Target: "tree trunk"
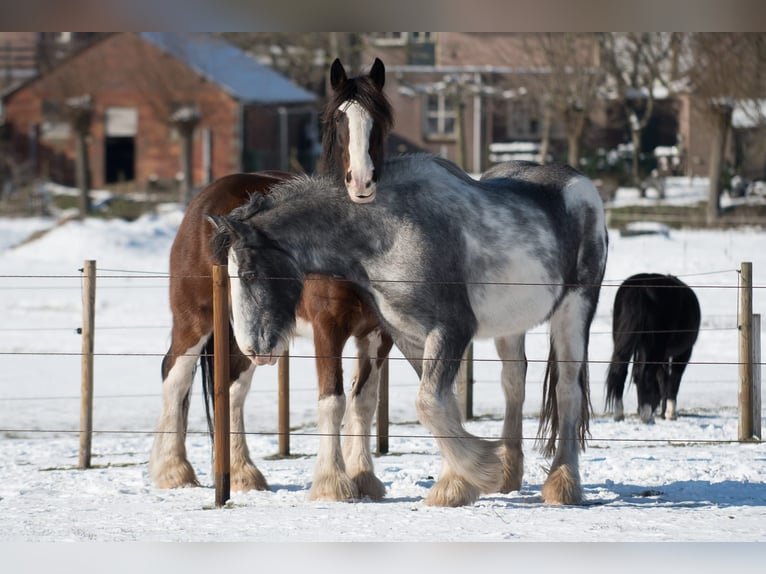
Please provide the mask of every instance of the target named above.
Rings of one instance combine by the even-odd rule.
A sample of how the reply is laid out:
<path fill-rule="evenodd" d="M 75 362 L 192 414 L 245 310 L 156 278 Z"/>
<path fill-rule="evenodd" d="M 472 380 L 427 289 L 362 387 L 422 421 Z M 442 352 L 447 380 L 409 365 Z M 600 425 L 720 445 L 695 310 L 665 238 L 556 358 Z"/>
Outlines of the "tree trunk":
<path fill-rule="evenodd" d="M 567 127 L 568 149 L 567 163 L 576 169 L 579 169 L 580 151 L 580 143 L 585 124 L 585 111 L 579 108 L 571 108 L 567 114 Z"/>
<path fill-rule="evenodd" d="M 92 207 L 90 195 L 90 174 L 87 144 L 87 131 L 77 131 L 76 136 L 76 176 L 77 186 L 80 191 L 80 217 L 85 218 L 91 211 Z"/>
<path fill-rule="evenodd" d="M 707 211 L 707 224 L 715 223 L 720 216 L 720 187 L 725 151 L 727 135 L 731 125 L 732 115 L 732 107 L 724 104 L 712 106 L 713 122 L 709 168 L 709 189 Z"/>
<path fill-rule="evenodd" d="M 457 114 L 456 122 L 458 145 L 458 154 L 457 163 L 461 168 L 465 170 L 467 166 L 467 149 L 464 125 L 464 105 L 461 92 L 459 90 L 458 93 L 455 97 Z"/>
<path fill-rule="evenodd" d="M 581 134 L 578 130 L 577 132 L 568 134 L 568 150 L 567 163 L 571 166 L 577 169 L 578 168 L 580 151 L 579 153 L 580 139 Z"/>
<path fill-rule="evenodd" d="M 183 180 L 180 191 L 180 202 L 184 205 L 188 205 L 192 197 L 193 183 L 193 161 L 192 157 L 193 147 L 193 127 L 190 129 L 184 129 L 180 130 L 182 151 L 181 156 L 181 164 L 183 176 Z"/>
<path fill-rule="evenodd" d="M 543 119 L 541 141 L 539 162 L 544 165 L 547 161 L 547 158 L 549 154 L 550 144 L 550 140 L 552 125 L 552 110 L 550 106 L 544 104 L 543 115 Z"/>
<path fill-rule="evenodd" d="M 641 196 L 645 198 L 645 190 L 640 185 L 639 160 L 641 149 L 641 134 L 642 132 L 640 128 L 634 129 L 631 130 L 632 154 L 632 159 L 631 176 L 633 185 L 641 190 Z"/>

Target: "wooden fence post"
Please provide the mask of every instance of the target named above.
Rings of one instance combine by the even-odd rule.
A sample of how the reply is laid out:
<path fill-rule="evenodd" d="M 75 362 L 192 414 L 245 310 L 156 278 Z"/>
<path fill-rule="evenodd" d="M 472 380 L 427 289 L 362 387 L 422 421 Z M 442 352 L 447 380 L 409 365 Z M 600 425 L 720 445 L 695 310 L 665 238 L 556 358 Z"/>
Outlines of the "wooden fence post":
<path fill-rule="evenodd" d="M 93 364 L 94 342 L 96 269 L 96 262 L 92 260 L 85 260 L 83 268 L 83 287 L 82 291 L 83 311 L 82 329 L 81 382 L 80 433 L 79 464 L 80 469 L 90 468 L 91 462 L 92 427 L 93 415 Z"/>
<path fill-rule="evenodd" d="M 279 443 L 279 455 L 284 456 L 289 456 L 290 452 L 290 422 L 289 407 L 290 403 L 289 398 L 289 349 L 285 351 L 278 361 L 278 421 Z"/>
<path fill-rule="evenodd" d="M 223 506 L 230 497 L 230 423 L 229 390 L 230 360 L 229 333 L 229 281 L 227 265 L 213 265 L 214 357 L 214 459 L 215 503 L 217 507 Z"/>
<path fill-rule="evenodd" d="M 752 399 L 753 407 L 753 436 L 761 440 L 762 438 L 761 406 L 762 408 L 761 393 L 761 374 L 761 314 L 753 314 L 752 334 L 753 338 L 753 395 Z"/>
<path fill-rule="evenodd" d="M 753 437 L 753 340 L 752 303 L 752 262 L 743 262 L 741 266 L 740 279 L 740 305 L 739 314 L 740 318 L 739 333 L 739 394 L 738 399 L 739 407 L 738 441 L 751 441 Z"/>
<path fill-rule="evenodd" d="M 387 454 L 389 451 L 389 358 L 385 357 L 381 369 L 378 390 L 377 421 L 377 454 Z"/>

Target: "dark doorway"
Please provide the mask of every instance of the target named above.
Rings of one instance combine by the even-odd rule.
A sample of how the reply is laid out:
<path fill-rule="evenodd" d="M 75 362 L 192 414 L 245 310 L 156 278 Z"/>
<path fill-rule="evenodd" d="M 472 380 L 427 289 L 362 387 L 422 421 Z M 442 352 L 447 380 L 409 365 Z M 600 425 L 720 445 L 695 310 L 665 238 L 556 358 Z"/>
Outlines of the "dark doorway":
<path fill-rule="evenodd" d="M 118 183 L 128 181 L 133 181 L 135 178 L 135 137 L 107 137 L 105 141 L 105 183 Z"/>

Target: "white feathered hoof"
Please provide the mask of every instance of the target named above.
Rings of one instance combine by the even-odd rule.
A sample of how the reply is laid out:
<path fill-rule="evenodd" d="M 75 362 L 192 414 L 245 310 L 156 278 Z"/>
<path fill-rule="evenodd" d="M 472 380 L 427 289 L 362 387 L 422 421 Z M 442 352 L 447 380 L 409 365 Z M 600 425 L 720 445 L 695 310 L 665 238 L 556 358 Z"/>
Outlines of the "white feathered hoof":
<path fill-rule="evenodd" d="M 231 490 L 244 492 L 252 490 L 259 490 L 264 491 L 269 489 L 267 482 L 261 472 L 253 464 L 249 464 L 239 467 L 231 468 L 231 483 L 230 481 Z"/>
<path fill-rule="evenodd" d="M 550 473 L 543 486 L 541 491 L 542 497 L 545 503 L 551 505 L 578 505 L 582 503 L 583 499 L 582 490 L 580 482 L 579 473 L 569 465 L 561 465 Z"/>
<path fill-rule="evenodd" d="M 308 494 L 309 500 L 316 501 L 352 501 L 359 499 L 359 491 L 355 482 L 348 477 L 345 473 L 334 473 L 315 477 Z"/>
<path fill-rule="evenodd" d="M 425 500 L 425 504 L 431 506 L 458 507 L 472 504 L 478 499 L 481 493 L 481 489 L 475 485 L 460 477 L 452 475 L 443 477 L 434 484 Z"/>
<path fill-rule="evenodd" d="M 165 489 L 169 489 L 187 487 L 197 487 L 199 484 L 194 471 L 190 463 L 184 459 L 177 459 L 161 464 L 150 464 L 150 475 L 158 488 Z"/>
<path fill-rule="evenodd" d="M 504 493 L 508 493 L 521 490 L 523 475 L 523 454 L 519 451 L 514 453 L 505 447 L 501 457 L 503 468 L 503 481 L 498 492 Z"/>
<path fill-rule="evenodd" d="M 372 500 L 380 500 L 384 498 L 385 494 L 385 487 L 382 481 L 375 476 L 373 472 L 367 471 L 362 471 L 352 477 L 352 481 L 356 484 L 360 498 L 368 498 Z"/>

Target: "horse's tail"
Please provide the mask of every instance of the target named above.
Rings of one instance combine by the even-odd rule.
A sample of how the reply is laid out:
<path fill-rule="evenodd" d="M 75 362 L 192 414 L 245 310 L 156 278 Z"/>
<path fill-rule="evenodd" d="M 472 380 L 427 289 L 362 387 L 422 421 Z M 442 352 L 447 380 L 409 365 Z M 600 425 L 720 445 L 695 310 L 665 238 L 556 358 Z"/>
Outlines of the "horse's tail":
<path fill-rule="evenodd" d="M 214 408 L 214 336 L 211 334 L 204 346 L 200 355 L 202 386 L 203 396 L 206 418 L 210 438 L 212 442 L 214 438 L 214 422 L 213 418 Z"/>
<path fill-rule="evenodd" d="M 617 292 L 615 299 L 613 318 L 613 351 L 606 379 L 606 395 L 605 402 L 607 411 L 613 410 L 616 401 L 622 397 L 629 362 L 634 358 L 642 339 L 648 329 L 648 310 L 654 293 L 637 283 L 630 283 L 626 281 Z M 634 372 L 637 367 L 634 363 Z"/>
<path fill-rule="evenodd" d="M 551 337 L 549 357 L 547 363 L 543 387 L 543 403 L 537 437 L 537 443 L 543 455 L 549 457 L 554 454 L 559 428 L 559 417 L 557 401 L 557 387 L 560 375 L 554 345 Z M 589 376 L 587 350 L 588 346 L 586 340 L 585 353 L 578 377 L 578 384 L 581 394 L 581 410 L 579 423 L 577 431 L 577 438 L 580 448 L 584 449 L 586 440 L 589 434 L 589 425 L 591 409 L 589 386 Z M 547 440 L 543 443 L 546 436 Z"/>

